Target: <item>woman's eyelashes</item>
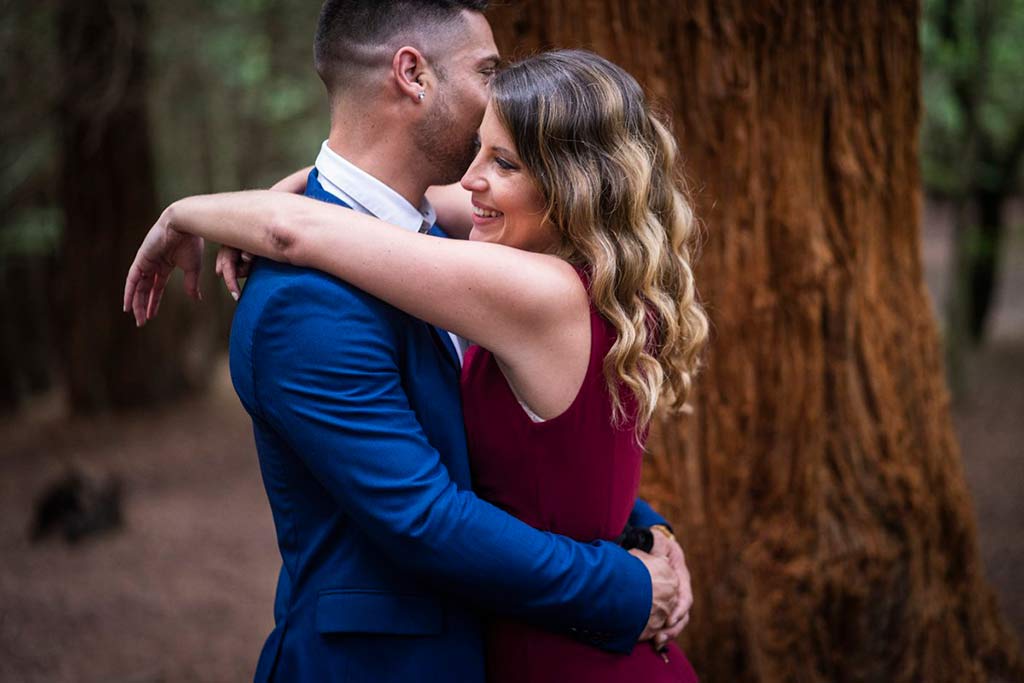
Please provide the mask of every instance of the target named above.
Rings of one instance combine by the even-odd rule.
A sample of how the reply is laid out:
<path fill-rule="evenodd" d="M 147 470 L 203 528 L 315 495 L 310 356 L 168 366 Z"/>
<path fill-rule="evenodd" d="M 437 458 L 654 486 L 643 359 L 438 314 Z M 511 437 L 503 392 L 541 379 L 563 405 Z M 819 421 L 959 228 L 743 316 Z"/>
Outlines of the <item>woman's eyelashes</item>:
<path fill-rule="evenodd" d="M 506 171 L 510 171 L 517 170 L 518 166 L 500 156 L 495 156 L 494 159 L 499 168 Z"/>
<path fill-rule="evenodd" d="M 494 163 L 503 171 L 512 171 L 519 170 L 518 164 L 504 157 L 497 148 L 490 148 L 490 154 Z M 474 139 L 475 150 L 479 154 L 483 146 L 481 137 L 478 133 Z"/>

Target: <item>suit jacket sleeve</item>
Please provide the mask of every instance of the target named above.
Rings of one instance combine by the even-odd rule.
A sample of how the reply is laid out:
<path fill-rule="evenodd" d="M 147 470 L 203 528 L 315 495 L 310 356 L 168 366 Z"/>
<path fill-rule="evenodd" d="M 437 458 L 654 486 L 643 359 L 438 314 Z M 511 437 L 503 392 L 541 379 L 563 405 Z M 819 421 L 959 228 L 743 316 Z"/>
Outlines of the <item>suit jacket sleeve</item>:
<path fill-rule="evenodd" d="M 646 528 L 658 525 L 663 525 L 670 529 L 672 528 L 670 524 L 645 501 L 639 498 L 635 502 L 634 507 L 628 521 L 628 526 Z"/>
<path fill-rule="evenodd" d="M 421 428 L 403 390 L 397 355 L 400 327 L 387 318 L 398 313 L 359 290 L 342 285 L 318 288 L 292 285 L 275 292 L 263 310 L 253 348 L 253 375 L 259 412 L 289 444 L 348 517 L 397 562 L 490 611 L 528 619 L 547 628 L 571 631 L 607 650 L 629 652 L 648 620 L 652 595 L 649 575 L 642 563 L 611 543 L 581 544 L 561 536 L 538 531 L 466 491 L 457 488 Z"/>

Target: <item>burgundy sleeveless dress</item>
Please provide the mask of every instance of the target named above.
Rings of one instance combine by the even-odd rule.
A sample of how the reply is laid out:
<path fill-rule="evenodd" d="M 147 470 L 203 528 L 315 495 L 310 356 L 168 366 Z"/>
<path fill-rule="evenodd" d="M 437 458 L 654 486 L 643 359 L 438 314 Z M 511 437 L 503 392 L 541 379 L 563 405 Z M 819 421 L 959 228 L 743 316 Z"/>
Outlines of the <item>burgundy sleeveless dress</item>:
<path fill-rule="evenodd" d="M 591 351 L 588 369 L 580 391 L 566 412 L 545 422 L 533 422 L 520 405 L 491 352 L 474 345 L 467 350 L 462 376 L 462 397 L 475 492 L 533 527 L 587 542 L 598 539 L 613 539 L 624 529 L 633 506 L 640 477 L 642 451 L 634 440 L 632 419 L 617 429 L 611 423 L 611 404 L 601 365 L 615 338 L 614 329 L 591 305 Z M 630 655 L 608 653 L 567 636 L 547 632 L 513 620 L 494 620 L 489 626 L 487 636 L 488 683 L 528 683 L 585 681 L 589 683 L 694 682 L 698 680 L 681 650 L 673 644 L 667 652 L 668 663 L 648 642 L 638 643 Z"/>

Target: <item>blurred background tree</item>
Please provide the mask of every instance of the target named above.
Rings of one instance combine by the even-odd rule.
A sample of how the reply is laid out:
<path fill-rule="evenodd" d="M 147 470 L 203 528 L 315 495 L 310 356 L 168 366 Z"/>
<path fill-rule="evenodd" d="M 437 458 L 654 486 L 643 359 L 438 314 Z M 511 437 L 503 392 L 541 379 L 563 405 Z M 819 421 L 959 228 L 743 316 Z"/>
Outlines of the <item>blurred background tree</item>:
<path fill-rule="evenodd" d="M 955 277 L 946 306 L 946 342 L 948 369 L 955 390 L 963 385 L 963 351 L 982 343 L 999 276 L 1003 240 L 1007 230 L 1009 200 L 1021 193 L 1020 171 L 1024 157 L 1024 89 L 1020 88 L 1024 70 L 1024 4 L 1021 0 L 925 0 L 921 33 L 924 60 L 923 87 L 926 114 L 922 128 L 922 164 L 924 185 L 929 192 L 949 200 L 953 206 L 955 238 Z"/>
<path fill-rule="evenodd" d="M 35 3 L 4 2 L 0 8 L 0 91 L 6 104 L 0 113 L 0 413 L 13 411 L 28 397 L 59 386 L 74 413 L 159 403 L 204 386 L 212 360 L 224 349 L 231 304 L 207 272 L 204 290 L 215 301 L 216 315 L 198 314 L 174 286 L 160 321 L 138 332 L 119 311 L 119 291 L 133 251 L 163 205 L 186 194 L 265 186 L 313 159 L 327 122 L 322 87 L 311 67 L 311 36 L 319 4 L 294 0 L 227 0 L 157 3 L 146 0 L 45 0 Z"/>
<path fill-rule="evenodd" d="M 70 406 L 78 412 L 94 412 L 180 397 L 191 385 L 186 374 L 187 351 L 198 339 L 181 339 L 162 331 L 137 331 L 111 303 L 122 289 L 117 272 L 136 249 L 141 227 L 151 223 L 158 213 L 152 140 L 148 112 L 149 6 L 142 0 L 61 0 L 57 10 L 58 95 L 57 106 L 59 174 L 56 183 L 64 226 L 59 257 L 61 293 L 59 338 Z M 171 330 L 181 329 L 185 311 L 180 307 L 171 307 Z"/>
<path fill-rule="evenodd" d="M 0 96 L 5 106 L 0 107 L 0 413 L 12 410 L 24 396 L 47 389 L 52 384 L 54 355 L 52 305 L 55 295 L 56 252 L 61 238 L 63 225 L 55 190 L 55 179 L 58 172 L 55 115 L 58 91 L 53 85 L 57 80 L 57 55 L 52 43 L 56 32 L 52 2 L 26 3 L 4 2 L 0 30 Z"/>

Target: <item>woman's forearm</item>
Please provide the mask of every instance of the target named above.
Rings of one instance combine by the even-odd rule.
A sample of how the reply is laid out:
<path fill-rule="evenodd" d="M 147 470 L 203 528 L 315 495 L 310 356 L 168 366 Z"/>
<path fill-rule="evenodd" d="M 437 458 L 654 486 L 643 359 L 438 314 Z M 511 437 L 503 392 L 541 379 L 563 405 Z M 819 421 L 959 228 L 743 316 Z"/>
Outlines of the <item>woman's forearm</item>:
<path fill-rule="evenodd" d="M 291 262 L 295 236 L 301 232 L 296 224 L 303 214 L 303 206 L 321 203 L 298 195 L 274 191 L 263 190 L 191 196 L 175 202 L 166 209 L 164 218 L 171 229 L 243 250 L 256 255 L 280 261 Z"/>
<path fill-rule="evenodd" d="M 476 341 L 501 355 L 504 349 L 521 349 L 525 337 L 533 338 L 557 327 L 568 316 L 586 321 L 587 296 L 571 267 L 560 259 L 498 245 L 445 239 L 417 234 L 343 207 L 295 195 L 268 190 L 188 197 L 170 206 L 166 218 L 170 228 L 244 250 L 256 255 L 330 273 L 412 315 Z"/>

